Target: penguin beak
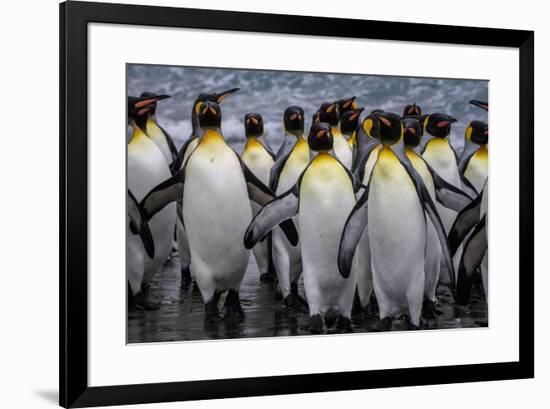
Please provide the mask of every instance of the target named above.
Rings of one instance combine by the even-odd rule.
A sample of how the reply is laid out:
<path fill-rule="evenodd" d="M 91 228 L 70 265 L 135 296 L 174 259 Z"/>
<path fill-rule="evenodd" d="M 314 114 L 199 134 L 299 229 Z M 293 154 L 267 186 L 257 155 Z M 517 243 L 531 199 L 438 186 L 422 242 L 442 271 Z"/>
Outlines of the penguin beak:
<path fill-rule="evenodd" d="M 142 116 L 149 112 L 150 110 L 154 108 L 154 105 L 149 105 L 142 107 L 137 111 L 137 115 L 140 116 Z"/>
<path fill-rule="evenodd" d="M 353 101 L 357 98 L 354 96 L 348 99 L 344 102 L 343 107 L 347 109 L 347 108 L 355 102 Z"/>
<path fill-rule="evenodd" d="M 225 91 L 218 94 L 215 94 L 215 98 L 218 103 L 220 103 L 228 96 L 240 90 L 240 88 L 234 88 Z"/>
<path fill-rule="evenodd" d="M 157 103 L 160 100 L 165 99 L 171 97 L 168 95 L 162 94 L 164 95 L 159 95 L 139 101 L 134 104 L 134 107 L 139 109 L 149 105 L 153 105 Z"/>

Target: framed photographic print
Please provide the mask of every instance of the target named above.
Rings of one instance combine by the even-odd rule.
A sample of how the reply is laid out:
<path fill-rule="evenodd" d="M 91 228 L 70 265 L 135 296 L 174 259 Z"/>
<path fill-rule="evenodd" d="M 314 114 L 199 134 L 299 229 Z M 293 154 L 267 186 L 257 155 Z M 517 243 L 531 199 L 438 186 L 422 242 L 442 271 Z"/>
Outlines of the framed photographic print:
<path fill-rule="evenodd" d="M 66 408 L 523 378 L 534 377 L 533 239 L 534 33 L 527 31 L 81 2 L 60 4 L 60 206 L 60 404 Z"/>

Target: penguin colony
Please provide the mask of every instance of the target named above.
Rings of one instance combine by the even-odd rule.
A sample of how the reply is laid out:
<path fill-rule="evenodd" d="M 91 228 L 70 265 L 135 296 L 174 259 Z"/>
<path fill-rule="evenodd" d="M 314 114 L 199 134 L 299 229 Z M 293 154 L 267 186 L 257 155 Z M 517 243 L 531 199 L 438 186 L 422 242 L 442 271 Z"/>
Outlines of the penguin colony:
<path fill-rule="evenodd" d="M 310 333 L 351 332 L 351 313 L 377 314 L 376 330 L 389 330 L 395 317 L 406 316 L 409 329 L 417 329 L 438 315 L 437 285 L 449 286 L 457 305 L 468 305 L 474 275 L 479 271 L 487 295 L 487 230 L 488 124 L 475 119 L 466 128 L 463 154 L 459 157 L 448 140 L 455 118 L 443 113 L 424 114 L 416 103 L 405 107 L 402 115 L 377 109 L 360 119 L 364 110 L 353 97 L 320 104 L 309 130 L 304 130 L 304 109 L 290 105 L 282 114 L 285 139 L 275 154 L 263 138 L 264 126 L 261 113 L 249 112 L 244 117 L 245 150 L 239 155 L 225 142 L 222 130 L 222 102 L 239 88 L 222 92 L 198 95 L 191 112 L 192 133 L 179 151 L 168 133 L 160 126 L 155 115 L 158 103 L 169 96 L 145 92 L 139 97 L 128 96 L 128 123 L 133 132 L 128 147 L 127 237 L 128 308 L 155 309 L 159 306 L 147 300 L 147 284 L 161 268 L 176 244 L 181 262 L 182 285 L 195 284 L 200 291 L 205 307 L 205 321 L 245 320 L 238 292 L 252 251 L 259 268 L 261 281 L 273 283 L 284 307 L 308 313 Z M 303 276 L 305 298 L 299 295 L 297 281 Z M 469 103 L 488 111 L 488 103 L 474 100 Z M 223 310 L 219 298 L 225 293 Z"/>

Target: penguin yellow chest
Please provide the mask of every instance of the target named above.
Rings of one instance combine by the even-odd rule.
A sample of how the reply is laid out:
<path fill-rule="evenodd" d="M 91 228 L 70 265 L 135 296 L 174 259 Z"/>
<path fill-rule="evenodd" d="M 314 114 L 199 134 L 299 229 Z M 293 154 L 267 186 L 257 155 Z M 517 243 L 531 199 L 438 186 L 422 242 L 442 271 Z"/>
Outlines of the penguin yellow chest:
<path fill-rule="evenodd" d="M 353 187 L 350 179 L 347 173 L 340 163 L 333 157 L 325 153 L 321 153 L 315 158 L 303 177 L 300 190 L 300 194 L 301 200 L 311 200 L 315 202 L 320 206 L 324 204 L 333 205 L 338 202 L 343 195 L 353 195 Z"/>
<path fill-rule="evenodd" d="M 164 156 L 168 163 L 172 163 L 172 157 L 170 149 L 164 133 L 161 128 L 157 125 L 155 121 L 149 118 L 146 124 L 146 128 L 147 134 L 151 139 L 159 148 Z"/>
<path fill-rule="evenodd" d="M 274 162 L 271 156 L 260 142 L 254 138 L 248 138 L 242 157 L 243 161 L 250 169 L 264 184 L 268 184 L 270 170 Z"/>
<path fill-rule="evenodd" d="M 429 162 L 434 164 L 432 166 L 442 167 L 446 167 L 450 161 L 457 161 L 447 139 L 445 138 L 437 138 L 430 141 L 427 145 L 423 155 Z"/>
<path fill-rule="evenodd" d="M 380 150 L 376 164 L 373 169 L 370 183 L 368 216 L 369 220 L 369 233 L 381 248 L 395 250 L 403 247 L 403 244 L 415 237 L 424 225 L 423 212 L 413 183 L 408 173 L 390 148 L 385 147 Z"/>
<path fill-rule="evenodd" d="M 464 176 L 472 183 L 479 193 L 482 189 L 488 174 L 488 150 L 486 145 L 482 145 L 475 153 L 470 159 L 466 168 L 464 172 Z"/>
<path fill-rule="evenodd" d="M 309 147 L 306 141 L 303 137 L 298 137 L 297 142 L 289 156 L 281 172 L 277 189 L 277 193 L 281 193 L 289 189 L 296 182 L 298 178 L 309 163 L 310 158 Z"/>

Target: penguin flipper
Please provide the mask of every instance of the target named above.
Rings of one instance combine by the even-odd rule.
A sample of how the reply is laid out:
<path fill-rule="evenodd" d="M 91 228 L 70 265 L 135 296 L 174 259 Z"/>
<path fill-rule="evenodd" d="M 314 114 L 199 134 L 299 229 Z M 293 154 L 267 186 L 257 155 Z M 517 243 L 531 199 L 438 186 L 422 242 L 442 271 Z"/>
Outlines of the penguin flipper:
<path fill-rule="evenodd" d="M 457 304 L 466 305 L 470 299 L 473 275 L 482 262 L 488 247 L 486 229 L 486 215 L 484 215 L 475 227 L 471 235 L 466 242 L 459 266 L 457 281 Z"/>
<path fill-rule="evenodd" d="M 352 172 L 356 178 L 362 181 L 364 177 L 364 171 L 366 163 L 371 153 L 380 143 L 378 140 L 370 138 L 364 131 L 361 127 L 358 133 L 357 145 L 357 149 L 356 154 L 353 161 L 352 168 Z"/>
<path fill-rule="evenodd" d="M 482 194 L 480 194 L 467 206 L 459 212 L 449 232 L 448 238 L 450 247 L 451 254 L 453 257 L 462 242 L 467 235 L 480 219 L 480 215 L 482 199 Z"/>
<path fill-rule="evenodd" d="M 185 166 L 174 175 L 158 185 L 149 192 L 140 203 L 141 208 L 143 209 L 146 220 L 150 220 L 154 215 L 160 211 L 166 206 L 172 202 L 182 200 L 184 187 L 185 175 Z"/>
<path fill-rule="evenodd" d="M 369 184 L 352 210 L 345 223 L 340 242 L 338 257 L 338 266 L 340 274 L 345 278 L 348 278 L 351 272 L 352 264 L 358 243 L 368 223 L 368 197 L 370 184 Z"/>
<path fill-rule="evenodd" d="M 434 184 L 437 201 L 447 208 L 454 210 L 459 212 L 471 203 L 474 200 L 469 195 L 460 189 L 449 183 L 444 179 L 422 158 L 431 174 Z"/>
<path fill-rule="evenodd" d="M 405 153 L 403 142 L 392 146 L 392 150 L 408 173 L 415 186 L 420 201 L 423 205 L 424 210 L 432 222 L 434 226 L 441 244 L 442 253 L 451 279 L 451 288 L 454 289 L 456 275 L 450 251 L 449 244 L 446 232 L 438 212 L 421 176 L 415 169 Z"/>
<path fill-rule="evenodd" d="M 258 138 L 258 142 L 262 145 L 264 149 L 271 157 L 274 161 L 276 160 L 276 156 L 275 154 L 269 145 L 265 140 Z"/>
<path fill-rule="evenodd" d="M 153 260 L 155 251 L 153 238 L 143 212 L 135 197 L 130 190 L 127 190 L 127 204 L 128 214 L 130 221 L 130 231 L 134 234 L 139 234 L 148 256 Z"/>
<path fill-rule="evenodd" d="M 178 156 L 179 153 L 174 143 L 173 139 L 170 135 L 163 127 L 158 124 L 157 125 L 161 130 L 164 134 L 166 138 L 172 157 L 172 160 L 175 161 Z"/>
<path fill-rule="evenodd" d="M 276 191 L 280 175 L 283 169 L 285 164 L 289 157 L 297 142 L 296 138 L 286 137 L 281 146 L 275 157 L 275 162 L 272 167 L 270 171 L 269 184 L 269 188 Z"/>
<path fill-rule="evenodd" d="M 298 213 L 299 205 L 298 191 L 297 184 L 295 186 L 263 207 L 252 220 L 245 233 L 244 240 L 244 244 L 247 249 L 250 249 L 272 229 L 279 225 L 285 234 L 290 243 L 295 247 L 298 243 L 298 233 L 294 224 L 291 218 Z"/>

